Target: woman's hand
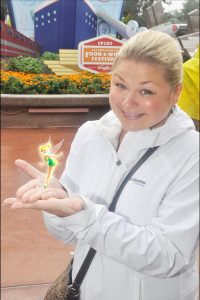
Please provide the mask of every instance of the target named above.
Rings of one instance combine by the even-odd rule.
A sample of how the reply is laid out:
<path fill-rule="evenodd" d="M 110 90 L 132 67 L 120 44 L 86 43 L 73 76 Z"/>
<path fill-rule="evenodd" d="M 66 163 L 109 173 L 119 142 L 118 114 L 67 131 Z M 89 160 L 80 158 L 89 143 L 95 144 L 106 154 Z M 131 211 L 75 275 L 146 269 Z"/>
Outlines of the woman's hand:
<path fill-rule="evenodd" d="M 34 179 L 32 180 L 31 180 L 27 183 L 19 188 L 17 192 L 17 195 L 19 192 L 19 196 L 22 196 L 28 189 L 37 187 L 38 186 L 40 187 L 44 185 L 45 176 L 47 176 L 45 174 L 41 172 L 37 169 L 30 165 L 30 164 L 23 160 L 18 159 L 18 160 L 15 161 L 15 165 L 22 171 Z M 58 189 L 63 190 L 64 190 L 60 183 L 58 179 L 54 177 L 52 177 L 52 179 L 50 182 L 49 187 Z"/>
<path fill-rule="evenodd" d="M 59 216 L 68 216 L 77 212 L 84 208 L 84 202 L 80 197 L 68 198 L 67 192 L 63 188 L 57 178 L 53 177 L 50 183 L 48 188 L 44 188 L 44 184 L 45 174 L 33 167 L 25 161 L 21 160 L 16 160 L 15 162 L 16 166 L 28 175 L 34 178 L 24 185 L 19 188 L 16 193 L 16 197 L 8 198 L 3 201 L 3 206 L 9 205 L 13 209 L 26 208 L 33 209 L 44 210 L 50 213 L 55 214 Z"/>
<path fill-rule="evenodd" d="M 17 198 L 9 198 L 4 200 L 3 205 L 4 206 L 11 205 L 9 206 L 13 209 L 20 209 L 22 208 L 27 209 L 31 209 L 42 210 L 52 214 L 54 214 L 60 217 L 64 217 L 72 215 L 80 211 L 84 208 L 85 204 L 85 202 L 79 197 L 71 197 L 69 198 L 60 199 L 56 198 L 49 198 L 45 200 L 38 200 L 34 202 L 22 202 L 21 199 Z"/>
<path fill-rule="evenodd" d="M 53 177 L 50 183 L 48 188 L 44 188 L 44 183 L 45 177 L 46 175 L 35 168 L 29 164 L 25 161 L 21 160 L 16 160 L 15 163 L 18 168 L 31 177 L 34 178 L 19 188 L 16 193 L 16 198 L 20 199 L 23 203 L 30 202 L 36 202 L 34 201 L 50 198 L 52 197 L 57 198 L 64 198 L 68 197 L 68 194 L 64 189 L 57 178 Z"/>
<path fill-rule="evenodd" d="M 19 188 L 16 193 L 16 197 L 22 201 L 20 202 L 27 203 L 31 203 L 35 202 L 39 200 L 45 200 L 50 198 L 54 198 L 63 199 L 68 197 L 68 193 L 60 186 L 57 187 L 59 188 L 51 187 L 50 186 L 48 188 L 44 187 L 44 183 L 39 181 L 36 179 L 30 181 L 24 185 Z"/>

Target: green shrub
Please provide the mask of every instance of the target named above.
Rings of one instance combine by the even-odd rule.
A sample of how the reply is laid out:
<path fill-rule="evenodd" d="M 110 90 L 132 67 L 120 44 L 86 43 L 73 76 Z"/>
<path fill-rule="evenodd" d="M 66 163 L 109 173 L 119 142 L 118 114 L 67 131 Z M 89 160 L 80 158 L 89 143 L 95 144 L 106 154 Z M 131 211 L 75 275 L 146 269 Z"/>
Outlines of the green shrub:
<path fill-rule="evenodd" d="M 1 70 L 7 70 L 7 67 L 9 59 L 1 58 Z"/>
<path fill-rule="evenodd" d="M 59 54 L 57 53 L 49 52 L 47 51 L 43 53 L 41 57 L 42 60 L 59 60 Z"/>
<path fill-rule="evenodd" d="M 66 94 L 80 94 L 81 93 L 81 89 L 80 91 L 75 84 L 71 82 L 70 82 L 66 90 Z"/>
<path fill-rule="evenodd" d="M 9 59 L 7 63 L 6 69 L 10 71 L 21 72 L 28 74 L 52 74 L 53 72 L 49 69 L 47 65 L 44 64 L 42 59 L 40 58 L 27 57 L 21 56 L 17 56 L 19 57 L 11 58 Z"/>
<path fill-rule="evenodd" d="M 85 72 L 79 74 L 75 74 L 63 76 L 51 74 L 27 74 L 22 72 L 18 72 L 6 71 L 2 70 L 1 75 L 1 88 L 3 93 L 10 94 L 105 94 L 109 93 L 110 79 L 110 75 L 106 74 L 92 74 Z"/>
<path fill-rule="evenodd" d="M 44 65 L 42 61 L 41 60 L 37 58 L 29 57 L 17 56 L 19 57 L 11 58 L 8 62 L 7 69 L 11 71 L 15 71 L 20 72 L 37 74 L 42 73 Z"/>
<path fill-rule="evenodd" d="M 2 87 L 1 88 L 3 93 L 8 94 L 23 94 L 24 90 L 24 86 L 22 82 L 20 80 L 13 76 L 10 76 L 8 80 L 2 85 L 2 83 L 1 82 Z"/>

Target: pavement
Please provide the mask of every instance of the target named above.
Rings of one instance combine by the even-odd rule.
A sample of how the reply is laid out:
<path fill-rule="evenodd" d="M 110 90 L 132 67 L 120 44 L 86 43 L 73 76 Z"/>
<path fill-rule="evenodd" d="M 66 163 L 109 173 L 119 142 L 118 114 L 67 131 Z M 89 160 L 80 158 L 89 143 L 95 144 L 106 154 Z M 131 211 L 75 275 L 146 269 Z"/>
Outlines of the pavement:
<path fill-rule="evenodd" d="M 1 300 L 42 300 L 49 285 L 59 274 L 65 267 L 70 258 L 70 252 L 74 250 L 72 245 L 64 245 L 59 241 L 55 240 L 47 231 L 43 223 L 41 212 L 30 210 L 12 210 L 8 207 L 1 207 Z M 51 128 L 21 129 L 9 128 L 1 129 L 1 201 L 6 198 L 14 196 L 18 187 L 27 182 L 31 178 L 15 167 L 14 161 L 19 158 L 27 161 L 35 167 L 42 169 L 40 165 L 40 157 L 38 153 L 38 147 L 41 143 L 45 143 L 50 135 L 54 145 L 63 138 L 65 139 L 64 144 L 62 149 L 64 154 L 56 171 L 55 175 L 59 177 L 62 173 L 67 155 L 69 151 L 71 142 L 78 128 L 68 128 Z"/>
<path fill-rule="evenodd" d="M 34 300 L 43 300 L 46 292 L 49 286 L 49 284 L 42 284 L 40 285 L 36 285 L 20 286 L 16 287 L 2 288 L 1 291 L 1 299 L 6 300 L 17 300 L 21 299 Z"/>

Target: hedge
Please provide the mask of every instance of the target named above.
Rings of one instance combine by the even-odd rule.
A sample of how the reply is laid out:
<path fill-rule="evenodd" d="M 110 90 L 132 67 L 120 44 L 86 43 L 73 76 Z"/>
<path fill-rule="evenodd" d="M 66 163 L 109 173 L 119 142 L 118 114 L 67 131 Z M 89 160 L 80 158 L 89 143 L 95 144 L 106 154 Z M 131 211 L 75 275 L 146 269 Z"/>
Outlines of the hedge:
<path fill-rule="evenodd" d="M 2 70 L 1 73 L 1 92 L 5 94 L 105 94 L 109 93 L 111 75 L 106 73 L 95 74 L 88 72 L 82 72 L 75 74 L 64 75 L 44 74 L 28 74 L 21 72 L 17 72 Z"/>

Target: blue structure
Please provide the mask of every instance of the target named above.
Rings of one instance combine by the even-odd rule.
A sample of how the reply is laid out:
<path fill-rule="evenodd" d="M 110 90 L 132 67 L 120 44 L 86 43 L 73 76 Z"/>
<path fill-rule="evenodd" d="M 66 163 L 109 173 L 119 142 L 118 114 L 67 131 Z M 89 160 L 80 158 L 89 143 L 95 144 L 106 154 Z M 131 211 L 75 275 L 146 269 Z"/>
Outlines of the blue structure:
<path fill-rule="evenodd" d="M 46 4 L 43 8 L 36 9 L 34 16 L 35 35 L 35 39 L 42 47 L 42 51 L 45 52 L 46 51 L 57 52 L 61 49 L 76 49 L 80 41 L 95 37 L 97 34 L 97 17 L 89 7 L 83 0 L 57 0 Z"/>
<path fill-rule="evenodd" d="M 61 49 L 77 49 L 80 42 L 97 36 L 98 35 L 107 34 L 116 35 L 116 30 L 95 14 L 95 9 L 103 9 L 103 11 L 112 16 L 117 20 L 119 20 L 121 15 L 123 4 L 123 0 L 52 0 L 50 1 L 46 1 L 35 10 L 34 17 L 35 41 L 42 46 L 42 51 L 58 52 Z"/>
<path fill-rule="evenodd" d="M 124 0 L 6 0 L 8 7 L 12 25 L 16 30 L 40 44 L 42 48 L 42 52 L 48 51 L 57 52 L 62 48 L 67 49 L 77 49 L 80 42 L 101 35 L 110 35 L 115 36 L 117 31 L 115 27 L 98 15 L 99 10 L 116 20 L 120 19 L 122 12 Z"/>

